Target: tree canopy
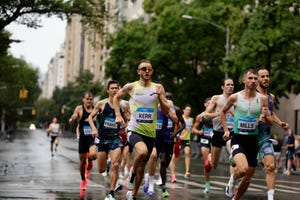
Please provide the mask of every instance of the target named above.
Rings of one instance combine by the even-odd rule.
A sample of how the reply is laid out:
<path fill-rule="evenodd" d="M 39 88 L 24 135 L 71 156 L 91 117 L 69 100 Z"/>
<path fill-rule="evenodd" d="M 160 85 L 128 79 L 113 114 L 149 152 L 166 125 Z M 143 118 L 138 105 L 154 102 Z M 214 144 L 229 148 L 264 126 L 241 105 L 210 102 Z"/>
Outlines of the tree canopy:
<path fill-rule="evenodd" d="M 63 19 L 68 17 L 73 14 L 80 14 L 83 18 L 83 22 L 95 30 L 102 30 L 103 24 L 103 17 L 105 13 L 104 6 L 104 0 L 13 0 L 15 1 L 7 0 L 2 0 L 0 3 L 0 31 L 4 29 L 9 23 L 15 22 L 31 27 L 36 28 L 40 26 L 40 16 L 45 15 L 50 16 L 55 15 Z"/>
<path fill-rule="evenodd" d="M 225 71 L 235 80 L 235 91 L 243 87 L 240 81 L 241 72 L 247 68 L 255 68 L 264 67 L 270 70 L 272 82 L 271 91 L 280 97 L 285 95 L 289 92 L 299 92 L 300 86 L 299 78 L 300 72 L 299 60 L 300 56 L 299 48 L 300 40 L 299 36 L 300 10 L 300 4 L 291 0 L 283 1 L 247 1 L 229 0 L 193 1 L 187 4 L 179 0 L 144 0 L 144 10 L 150 15 L 150 20 L 145 23 L 143 18 L 127 23 L 111 36 L 108 45 L 112 49 L 106 64 L 106 77 L 114 77 L 123 84 L 136 79 L 135 69 L 139 60 L 143 58 L 149 58 L 153 62 L 154 70 L 153 80 L 163 83 L 167 91 L 173 92 L 178 105 L 182 106 L 187 103 L 193 105 L 194 114 L 204 110 L 203 103 L 205 98 L 222 92 L 220 88 Z M 226 38 L 226 32 L 201 20 L 194 18 L 201 18 L 223 27 L 228 27 L 230 31 L 230 50 L 227 58 L 225 50 Z M 184 19 L 181 15 L 192 15 L 194 19 Z"/>

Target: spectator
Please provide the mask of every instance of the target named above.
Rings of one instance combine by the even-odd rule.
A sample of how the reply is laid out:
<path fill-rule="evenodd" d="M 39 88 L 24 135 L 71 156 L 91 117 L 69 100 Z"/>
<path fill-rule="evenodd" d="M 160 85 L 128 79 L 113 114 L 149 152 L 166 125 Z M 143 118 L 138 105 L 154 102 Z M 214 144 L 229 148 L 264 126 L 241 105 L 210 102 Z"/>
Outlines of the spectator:
<path fill-rule="evenodd" d="M 288 135 L 285 146 L 287 147 L 287 152 L 286 150 L 287 158 L 286 156 L 287 162 L 287 168 L 285 172 L 283 173 L 286 175 L 290 175 L 293 162 L 294 158 L 295 146 L 295 135 L 294 137 L 293 133 L 291 129 L 288 130 Z"/>
<path fill-rule="evenodd" d="M 277 173 L 279 168 L 281 167 L 280 158 L 281 154 L 282 144 L 277 135 L 275 135 L 274 134 L 273 139 L 271 139 L 273 146 L 274 150 L 275 164 L 275 172 Z"/>
<path fill-rule="evenodd" d="M 296 171 L 299 172 L 300 172 L 300 135 L 296 135 L 295 146 L 295 154 L 294 163 L 296 167 Z"/>

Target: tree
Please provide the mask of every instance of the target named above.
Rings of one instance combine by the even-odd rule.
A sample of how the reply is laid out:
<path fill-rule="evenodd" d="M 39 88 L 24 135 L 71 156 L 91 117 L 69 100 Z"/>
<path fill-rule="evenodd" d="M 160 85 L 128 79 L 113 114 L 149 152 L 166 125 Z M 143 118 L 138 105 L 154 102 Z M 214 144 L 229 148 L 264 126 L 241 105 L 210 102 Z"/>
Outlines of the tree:
<path fill-rule="evenodd" d="M 31 27 L 36 28 L 40 26 L 39 22 L 39 18 L 41 15 L 45 15 L 49 16 L 56 15 L 61 18 L 68 17 L 73 14 L 79 14 L 83 16 L 83 23 L 89 25 L 87 26 L 96 30 L 102 30 L 103 25 L 102 20 L 105 13 L 104 6 L 104 0 L 13 0 L 15 1 L 7 0 L 2 0 L 0 3 L 0 31 L 4 29 L 9 23 L 16 22 Z"/>
<path fill-rule="evenodd" d="M 99 96 L 101 97 L 105 90 L 102 86 L 97 83 L 92 83 L 93 78 L 93 74 L 87 70 L 82 70 L 79 74 L 74 83 L 68 83 L 68 85 L 62 88 L 56 87 L 53 93 L 52 99 L 41 99 L 37 100 L 35 104 L 36 112 L 36 118 L 37 122 L 41 123 L 50 122 L 54 116 L 58 118 L 61 123 L 64 124 L 64 128 L 69 131 L 70 129 L 68 121 L 76 106 L 82 104 L 82 100 L 84 92 L 90 92 L 95 96 L 93 97 Z M 71 129 L 73 130 L 75 127 L 74 125 Z"/>
<path fill-rule="evenodd" d="M 242 12 L 233 18 L 233 22 L 235 29 L 234 36 L 232 41 L 235 45 L 229 60 L 233 65 L 232 72 L 235 73 L 239 73 L 243 70 L 248 67 L 256 68 L 261 67 L 265 67 L 270 71 L 272 80 L 271 91 L 280 97 L 286 95 L 286 92 L 300 92 L 300 38 L 299 34 L 300 28 L 300 4 L 290 0 L 285 1 L 261 1 L 257 4 L 250 5 L 246 11 Z"/>

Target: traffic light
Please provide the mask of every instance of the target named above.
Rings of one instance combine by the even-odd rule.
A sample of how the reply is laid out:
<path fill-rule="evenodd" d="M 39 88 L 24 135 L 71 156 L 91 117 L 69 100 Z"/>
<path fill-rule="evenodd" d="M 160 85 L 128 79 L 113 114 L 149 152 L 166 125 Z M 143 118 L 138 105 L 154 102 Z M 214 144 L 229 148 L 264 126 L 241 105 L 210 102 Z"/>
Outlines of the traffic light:
<path fill-rule="evenodd" d="M 36 113 L 36 111 L 33 107 L 32 109 L 32 115 L 35 115 Z"/>
<path fill-rule="evenodd" d="M 63 106 L 61 109 L 61 114 L 64 114 L 65 112 L 65 110 Z"/>
<path fill-rule="evenodd" d="M 19 92 L 19 97 L 20 99 L 24 99 L 28 98 L 28 90 L 24 89 L 21 89 Z"/>

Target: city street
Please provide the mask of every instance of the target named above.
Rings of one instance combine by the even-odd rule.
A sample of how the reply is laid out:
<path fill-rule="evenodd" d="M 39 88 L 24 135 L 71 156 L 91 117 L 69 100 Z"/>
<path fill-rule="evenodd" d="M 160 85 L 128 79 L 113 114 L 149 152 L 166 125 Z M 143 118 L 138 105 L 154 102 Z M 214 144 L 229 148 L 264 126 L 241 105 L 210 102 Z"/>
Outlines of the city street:
<path fill-rule="evenodd" d="M 15 131 L 15 137 L 13 142 L 8 142 L 1 135 L 0 146 L 0 199 L 95 199 L 104 199 L 109 189 L 109 180 L 97 172 L 96 161 L 91 173 L 87 191 L 83 192 L 79 190 L 80 177 L 78 169 L 78 154 L 77 150 L 78 142 L 75 136 L 65 136 L 59 137 L 60 143 L 53 159 L 50 153 L 50 139 L 44 130 L 39 129 L 32 131 L 25 129 Z M 224 195 L 224 190 L 228 180 L 228 165 L 224 164 L 220 164 L 217 170 L 212 170 L 211 177 L 211 190 L 210 194 L 204 194 L 203 162 L 200 158 L 192 159 L 191 169 L 192 177 L 188 179 L 184 178 L 184 161 L 181 157 L 177 166 L 177 182 L 173 184 L 169 179 L 167 185 L 170 195 L 168 199 L 173 200 L 213 199 L 214 200 L 229 199 Z M 278 200 L 286 199 L 290 200 L 299 199 L 300 195 L 300 175 L 294 175 L 286 176 L 278 173 L 276 179 L 276 186 L 275 199 Z M 248 200 L 255 199 L 261 200 L 266 199 L 265 175 L 262 168 L 258 167 L 254 177 L 248 190 L 242 199 Z M 141 187 L 137 199 L 152 200 L 161 199 L 161 189 L 156 185 L 156 194 L 150 197 L 145 194 Z M 125 195 L 127 191 L 124 187 L 123 190 L 115 192 L 116 200 L 126 200 Z"/>

